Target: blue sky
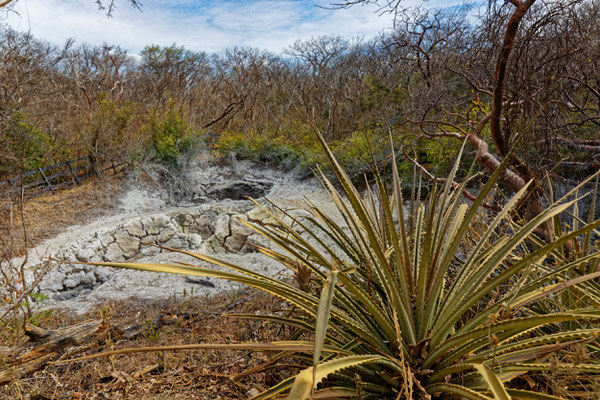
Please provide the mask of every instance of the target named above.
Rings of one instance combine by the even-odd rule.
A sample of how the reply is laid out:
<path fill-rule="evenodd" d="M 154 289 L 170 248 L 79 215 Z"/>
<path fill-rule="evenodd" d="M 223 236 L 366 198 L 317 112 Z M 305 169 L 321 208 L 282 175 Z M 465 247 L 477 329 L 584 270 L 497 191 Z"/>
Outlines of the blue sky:
<path fill-rule="evenodd" d="M 333 1 L 323 0 L 307 1 L 299 0 L 143 0 L 143 13 L 131 8 L 125 0 L 117 0 L 117 9 L 112 18 L 107 18 L 103 12 L 99 11 L 93 0 L 19 0 L 14 9 L 4 20 L 13 28 L 23 31 L 30 31 L 37 37 L 59 44 L 71 37 L 76 39 L 78 43 L 86 42 L 94 45 L 104 43 L 117 44 L 137 54 L 147 44 L 169 45 L 175 43 L 197 51 L 215 52 L 231 46 L 246 45 L 279 52 L 297 40 L 322 35 L 338 35 L 349 38 L 369 38 L 384 30 L 392 28 L 392 15 L 378 13 L 378 7 L 372 4 L 341 10 L 329 10 L 316 7 L 329 5 Z M 429 7 L 454 5 L 460 1 L 424 0 L 404 0 L 405 5 L 421 4 Z"/>

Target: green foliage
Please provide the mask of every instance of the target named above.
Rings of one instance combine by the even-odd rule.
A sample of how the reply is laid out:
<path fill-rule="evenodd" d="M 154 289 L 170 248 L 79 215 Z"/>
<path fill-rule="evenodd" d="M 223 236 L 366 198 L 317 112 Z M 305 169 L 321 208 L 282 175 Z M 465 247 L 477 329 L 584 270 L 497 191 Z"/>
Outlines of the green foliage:
<path fill-rule="evenodd" d="M 46 301 L 49 297 L 43 293 L 38 291 L 35 291 L 30 293 L 28 297 L 31 301 L 25 301 L 23 306 L 31 311 L 28 321 L 33 325 L 39 326 L 49 319 L 52 314 L 52 310 L 42 310 L 46 305 Z"/>
<path fill-rule="evenodd" d="M 2 128 L 5 138 L 2 142 L 7 142 L 9 152 L 17 159 L 17 163 L 25 170 L 29 170 L 42 167 L 51 163 L 46 158 L 46 154 L 52 149 L 53 143 L 53 138 L 48 134 L 41 131 L 33 124 L 29 122 L 27 116 L 22 114 L 13 115 L 11 123 Z"/>
<path fill-rule="evenodd" d="M 231 152 L 235 153 L 239 157 L 245 159 L 251 159 L 262 162 L 273 164 L 280 165 L 287 169 L 292 169 L 307 170 L 314 166 L 316 156 L 313 148 L 305 143 L 296 144 L 282 136 L 269 137 L 269 136 L 254 132 L 245 134 L 226 131 L 219 135 L 215 147 L 217 152 L 223 156 Z"/>
<path fill-rule="evenodd" d="M 153 115 L 150 120 L 148 129 L 150 130 L 152 139 L 154 153 L 156 158 L 164 164 L 173 167 L 177 167 L 181 154 L 190 150 L 193 146 L 195 133 L 183 119 L 179 113 L 172 105 L 165 113 L 159 116 Z"/>
<path fill-rule="evenodd" d="M 159 329 L 157 325 L 151 320 L 146 318 L 145 322 L 145 326 L 144 335 L 147 339 L 155 341 L 159 339 L 160 338 Z"/>
<path fill-rule="evenodd" d="M 443 175 L 448 173 L 451 169 L 452 165 L 460 150 L 460 141 L 453 138 L 440 138 L 435 140 L 421 139 L 417 144 L 418 159 L 431 173 Z M 467 171 L 463 169 L 459 169 L 460 175 L 464 175 Z"/>
<path fill-rule="evenodd" d="M 314 287 L 297 286 L 206 255 L 180 251 L 199 260 L 221 266 L 224 270 L 177 264 L 100 263 L 107 266 L 221 278 L 253 286 L 289 302 L 297 312 L 284 316 L 254 315 L 249 317 L 283 324 L 315 338 L 313 351 L 301 350 L 305 342 L 284 342 L 287 350 L 296 343 L 299 360 L 305 360 L 306 369 L 254 398 L 261 399 L 273 398 L 289 390 L 289 399 L 305 399 L 312 395 L 332 398 L 344 395 L 396 399 L 430 398 L 509 399 L 561 398 L 572 395 L 567 388 L 556 390 L 543 379 L 555 370 L 567 370 L 576 384 L 591 387 L 600 371 L 600 363 L 596 356 L 584 360 L 568 356 L 575 346 L 588 346 L 595 351 L 600 330 L 596 322 L 600 317 L 600 291 L 597 284 L 600 250 L 588 243 L 600 225 L 600 220 L 579 221 L 571 230 L 557 230 L 551 242 L 542 241 L 534 232 L 575 207 L 579 198 L 569 201 L 567 196 L 557 200 L 530 221 L 522 224 L 514 218 L 516 207 L 528 192 L 528 184 L 511 198 L 500 212 L 488 219 L 480 208 L 505 169 L 508 157 L 481 190 L 471 206 L 461 201 L 466 180 L 457 188 L 454 184 L 462 149 L 443 186 L 434 186 L 425 202 L 411 198 L 409 211 L 405 210 L 398 170 L 393 158 L 391 180 L 387 183 L 377 174 L 376 188 L 361 196 L 320 135 L 318 136 L 342 188 L 341 193 L 325 175 L 320 176 L 338 210 L 337 217 L 308 202 L 301 217 L 263 207 L 274 222 L 267 224 L 240 221 L 282 249 L 258 248 L 262 253 L 282 263 L 304 282 L 314 282 Z M 274 344 L 231 344 L 231 349 L 246 345 L 248 349 L 266 348 Z M 557 296 L 577 296 L 577 302 L 556 301 Z M 533 390 L 520 378 L 524 376 L 538 386 Z M 548 359 L 562 354 L 560 364 Z M 582 187 L 577 187 L 568 195 L 574 195 Z M 326 378 L 326 386 L 316 386 Z"/>
<path fill-rule="evenodd" d="M 386 85 L 379 79 L 373 76 L 367 76 L 363 79 L 367 89 L 359 98 L 359 108 L 362 112 L 371 111 L 376 111 L 381 110 L 382 107 L 391 105 L 400 108 L 408 96 L 399 86 L 391 88 Z"/>

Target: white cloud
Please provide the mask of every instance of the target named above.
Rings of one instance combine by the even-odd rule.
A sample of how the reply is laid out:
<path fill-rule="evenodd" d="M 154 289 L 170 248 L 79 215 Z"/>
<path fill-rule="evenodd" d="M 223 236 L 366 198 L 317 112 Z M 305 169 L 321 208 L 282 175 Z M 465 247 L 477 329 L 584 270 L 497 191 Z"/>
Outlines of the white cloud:
<path fill-rule="evenodd" d="M 320 35 L 338 35 L 346 37 L 371 37 L 393 25 L 391 14 L 378 15 L 376 6 L 358 6 L 347 9 L 334 11 L 317 8 L 311 1 L 297 0 L 227 0 L 223 1 L 165 0 L 144 0 L 142 13 L 126 5 L 128 0 L 118 0 L 119 7 L 112 18 L 107 18 L 103 12 L 99 11 L 93 0 L 19 0 L 7 19 L 8 25 L 22 31 L 30 30 L 37 37 L 59 44 L 72 37 L 80 43 L 85 42 L 95 45 L 105 42 L 119 45 L 137 54 L 147 44 L 169 45 L 175 43 L 190 49 L 214 52 L 231 46 L 247 45 L 278 52 L 298 40 Z M 327 0 L 320 0 L 319 5 L 327 4 Z"/>

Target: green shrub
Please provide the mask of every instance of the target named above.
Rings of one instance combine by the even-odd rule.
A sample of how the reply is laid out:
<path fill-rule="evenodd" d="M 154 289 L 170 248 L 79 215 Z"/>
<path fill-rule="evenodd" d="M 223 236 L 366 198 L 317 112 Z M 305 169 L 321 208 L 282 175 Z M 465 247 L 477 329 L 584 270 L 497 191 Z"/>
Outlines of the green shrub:
<path fill-rule="evenodd" d="M 3 151 L 8 151 L 8 155 L 14 157 L 15 160 L 6 160 L 11 165 L 2 165 L 2 170 L 8 173 L 15 173 L 14 167 L 17 163 L 24 171 L 35 169 L 52 164 L 52 160 L 46 160 L 47 154 L 52 150 L 53 144 L 53 140 L 52 136 L 36 128 L 36 126 L 28 121 L 26 116 L 21 114 L 13 115 L 13 121 L 9 124 L 1 128 L 4 139 L 0 141 L 5 143 Z"/>
<path fill-rule="evenodd" d="M 183 119 L 178 111 L 171 106 L 162 116 L 153 116 L 150 121 L 149 126 L 152 138 L 154 154 L 159 161 L 169 166 L 174 167 L 178 165 L 181 154 L 190 150 L 193 146 L 195 133 Z"/>
<path fill-rule="evenodd" d="M 222 155 L 232 152 L 242 159 L 250 159 L 266 163 L 279 165 L 287 169 L 292 169 L 307 170 L 313 167 L 315 163 L 315 157 L 311 148 L 301 144 L 294 144 L 287 140 L 282 136 L 271 137 L 257 133 L 245 133 L 224 132 L 219 135 L 215 148 L 217 152 Z"/>

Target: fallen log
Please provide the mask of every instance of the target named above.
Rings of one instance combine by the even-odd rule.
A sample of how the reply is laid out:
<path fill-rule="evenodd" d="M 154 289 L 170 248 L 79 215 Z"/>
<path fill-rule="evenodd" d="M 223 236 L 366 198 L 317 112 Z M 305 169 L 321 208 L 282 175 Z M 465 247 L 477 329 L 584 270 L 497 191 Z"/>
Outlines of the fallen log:
<path fill-rule="evenodd" d="M 49 362 L 58 360 L 64 356 L 72 357 L 74 353 L 78 353 L 96 346 L 104 341 L 109 337 L 113 338 L 120 336 L 118 331 L 101 320 L 93 320 L 50 331 L 29 325 L 25 327 L 25 333 L 31 339 L 21 346 L 16 348 L 3 351 L 2 355 L 5 360 L 3 369 L 0 370 L 0 386 L 4 385 L 30 375 L 44 368 Z"/>

